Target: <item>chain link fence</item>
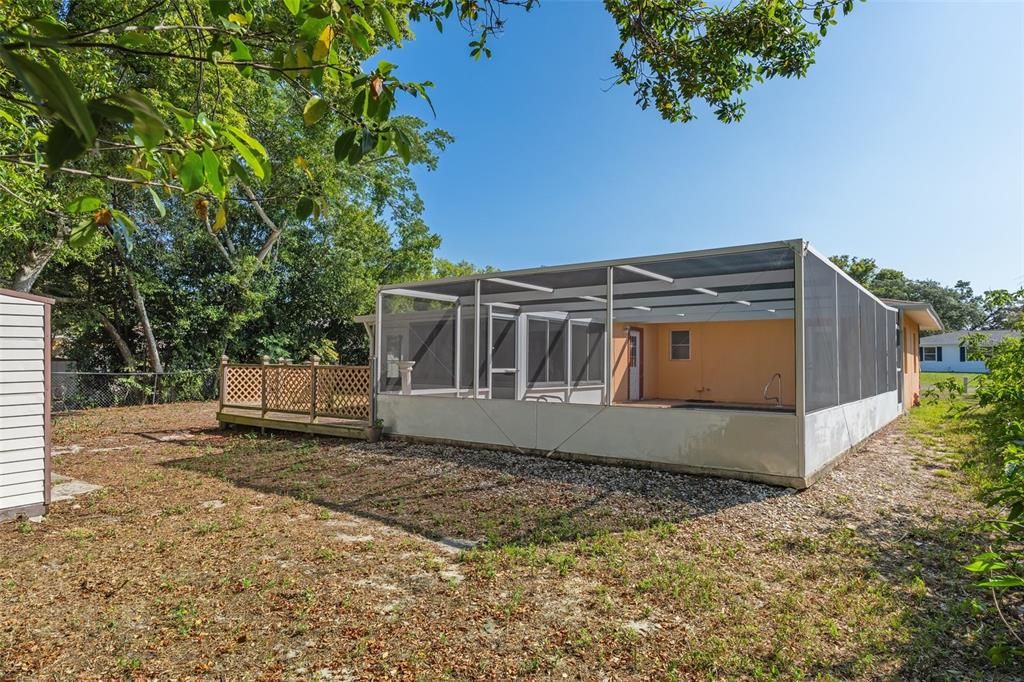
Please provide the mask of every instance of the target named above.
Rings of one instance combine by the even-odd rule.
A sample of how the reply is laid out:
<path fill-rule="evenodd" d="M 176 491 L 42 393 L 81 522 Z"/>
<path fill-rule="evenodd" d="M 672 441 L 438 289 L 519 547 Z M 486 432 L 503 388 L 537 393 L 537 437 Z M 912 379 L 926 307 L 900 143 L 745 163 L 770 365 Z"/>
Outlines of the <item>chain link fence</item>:
<path fill-rule="evenodd" d="M 53 372 L 51 376 L 51 394 L 52 409 L 54 413 L 102 407 L 130 406 L 216 399 L 218 395 L 217 369 L 203 370 L 188 370 L 159 374 L 148 372 L 116 373 L 88 372 Z"/>

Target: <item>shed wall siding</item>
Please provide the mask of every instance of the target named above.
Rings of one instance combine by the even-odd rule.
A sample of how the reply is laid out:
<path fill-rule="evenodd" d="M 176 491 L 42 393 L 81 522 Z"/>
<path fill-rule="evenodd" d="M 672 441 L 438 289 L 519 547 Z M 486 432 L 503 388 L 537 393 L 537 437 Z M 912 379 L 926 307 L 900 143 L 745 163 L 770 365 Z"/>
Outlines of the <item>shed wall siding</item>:
<path fill-rule="evenodd" d="M 44 500 L 45 474 L 45 395 L 44 304 L 0 294 L 0 510 L 42 504 Z"/>

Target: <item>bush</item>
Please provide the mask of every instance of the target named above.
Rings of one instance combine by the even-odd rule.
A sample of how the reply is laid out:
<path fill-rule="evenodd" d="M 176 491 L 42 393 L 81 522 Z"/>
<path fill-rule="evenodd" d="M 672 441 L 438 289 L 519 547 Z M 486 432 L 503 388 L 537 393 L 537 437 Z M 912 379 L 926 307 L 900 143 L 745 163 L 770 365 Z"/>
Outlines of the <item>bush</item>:
<path fill-rule="evenodd" d="M 967 569 L 980 575 L 978 587 L 990 590 L 997 609 L 1008 629 L 1009 641 L 992 648 L 988 654 L 997 662 L 1013 657 L 1024 657 L 1024 635 L 1005 615 L 1004 605 L 1011 603 L 1019 610 L 1024 599 L 1024 339 L 1009 336 L 996 346 L 987 348 L 982 345 L 983 337 L 975 336 L 966 340 L 969 358 L 986 360 L 990 373 L 979 377 L 976 395 L 979 412 L 974 422 L 979 425 L 980 443 L 984 449 L 992 474 L 984 492 L 985 501 L 996 511 L 996 518 L 987 525 L 993 539 L 990 550 L 976 557 Z M 1016 328 L 1024 333 L 1024 321 L 1018 321 Z"/>

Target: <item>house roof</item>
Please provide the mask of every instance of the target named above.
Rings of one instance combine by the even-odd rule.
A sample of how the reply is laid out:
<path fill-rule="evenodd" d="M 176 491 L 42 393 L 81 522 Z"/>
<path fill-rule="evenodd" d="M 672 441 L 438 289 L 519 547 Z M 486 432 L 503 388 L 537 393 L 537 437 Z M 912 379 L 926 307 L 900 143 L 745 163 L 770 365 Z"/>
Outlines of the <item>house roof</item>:
<path fill-rule="evenodd" d="M 954 345 L 959 346 L 963 337 L 973 334 L 981 334 L 987 337 L 983 345 L 996 345 L 1009 336 L 1020 336 L 1020 332 L 1013 330 L 1004 330 L 966 331 L 954 331 L 922 338 L 920 342 L 921 346 L 941 346 Z"/>
<path fill-rule="evenodd" d="M 944 327 L 942 322 L 938 315 L 930 303 L 918 301 L 911 301 L 896 299 L 882 298 L 883 303 L 899 309 L 907 317 L 917 323 L 922 331 L 943 331 Z"/>

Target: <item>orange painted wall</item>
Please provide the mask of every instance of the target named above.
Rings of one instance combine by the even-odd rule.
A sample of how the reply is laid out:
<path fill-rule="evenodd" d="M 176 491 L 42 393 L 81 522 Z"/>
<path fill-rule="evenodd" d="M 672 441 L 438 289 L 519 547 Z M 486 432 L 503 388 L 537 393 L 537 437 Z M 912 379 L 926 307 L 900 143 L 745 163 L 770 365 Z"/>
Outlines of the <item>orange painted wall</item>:
<path fill-rule="evenodd" d="M 644 330 L 644 399 L 697 399 L 730 402 L 764 403 L 763 392 L 764 386 L 775 372 L 781 372 L 783 379 L 783 405 L 795 405 L 795 352 L 793 319 L 771 320 L 631 325 Z M 613 344 L 615 401 L 625 401 L 628 397 L 626 324 L 614 327 Z M 670 336 L 672 330 L 690 330 L 691 355 L 689 360 L 670 360 Z"/>
<path fill-rule="evenodd" d="M 904 388 L 904 409 L 908 410 L 918 402 L 920 391 L 920 368 L 918 351 L 920 338 L 920 332 L 919 325 L 911 319 L 905 317 L 903 321 L 903 338 L 904 356 L 903 360 Z"/>
<path fill-rule="evenodd" d="M 642 330 L 642 361 L 643 375 L 642 398 L 657 398 L 659 380 L 659 373 L 656 368 L 659 355 L 659 336 L 657 324 L 633 324 L 628 327 Z M 615 391 L 614 400 L 618 402 L 628 401 L 628 359 L 627 325 L 618 324 L 614 326 L 613 339 L 613 372 Z"/>

